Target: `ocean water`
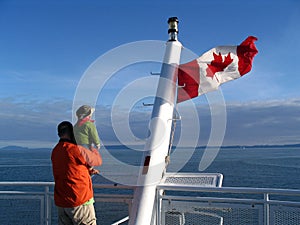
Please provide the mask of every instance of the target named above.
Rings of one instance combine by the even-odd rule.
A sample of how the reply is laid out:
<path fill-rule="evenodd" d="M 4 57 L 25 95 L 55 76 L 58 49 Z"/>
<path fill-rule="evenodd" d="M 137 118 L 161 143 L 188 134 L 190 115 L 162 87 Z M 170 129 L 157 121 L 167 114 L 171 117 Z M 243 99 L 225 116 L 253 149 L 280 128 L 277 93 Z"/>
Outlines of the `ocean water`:
<path fill-rule="evenodd" d="M 278 147 L 276 148 L 225 148 L 221 149 L 216 157 L 208 167 L 203 172 L 221 173 L 224 175 L 223 186 L 232 187 L 254 187 L 277 188 L 300 189 L 300 179 L 298 179 L 300 172 L 300 147 Z M 51 162 L 50 158 L 51 154 L 51 149 L 29 149 L 21 150 L 13 149 L 0 150 L 0 181 L 53 181 Z M 137 176 L 142 155 L 142 151 L 133 151 L 121 146 L 108 148 L 106 152 L 102 148 L 103 164 L 100 168 L 101 176 L 97 176 L 93 178 L 94 182 L 107 182 L 127 184 L 133 184 Z M 183 172 L 199 172 L 199 162 L 202 157 L 204 152 L 204 148 L 192 149 L 184 148 L 182 149 L 176 149 L 176 154 L 172 154 L 169 168 L 170 172 L 175 172 L 179 170 Z M 115 218 L 119 219 L 128 215 L 126 204 L 120 205 L 102 205 L 96 205 L 97 218 L 103 224 L 113 224 Z M 8 202 L 4 201 L 0 201 L 0 206 L 2 213 L 2 218 L 0 215 L 0 225 L 4 224 L 31 224 L 33 219 L 32 213 L 24 212 L 22 218 L 22 223 L 20 223 L 20 218 L 9 216 L 15 213 L 15 207 L 21 207 L 22 202 L 11 202 L 11 207 L 7 207 Z M 52 223 L 56 225 L 55 212 L 55 208 L 52 209 L 54 213 Z M 40 219 L 38 211 L 36 220 Z M 2 187 L 1 190 L 9 190 Z M 8 217 L 12 220 L 8 223 Z M 20 208 L 21 211 L 25 208 Z"/>
<path fill-rule="evenodd" d="M 239 186 L 244 187 L 287 188 L 292 189 L 300 189 L 300 179 L 298 179 L 300 172 L 300 147 L 273 147 L 271 148 L 248 148 L 244 149 L 236 148 L 222 148 L 211 164 L 202 172 L 215 172 L 224 174 L 223 186 L 235 187 Z M 10 149 L 6 150 L 0 150 L 0 181 L 53 181 L 51 162 L 50 158 L 51 154 L 51 149 L 31 149 L 21 150 Z M 117 147 L 110 147 L 106 153 L 102 152 L 103 160 L 103 166 L 99 168 L 103 177 L 107 182 L 111 179 L 113 183 L 122 183 L 122 180 L 117 179 L 118 176 L 124 177 L 125 176 L 135 177 L 138 171 L 142 153 L 139 151 L 130 150 L 119 146 Z M 182 149 L 177 150 L 177 155 L 175 159 L 171 156 L 170 169 L 175 168 L 173 172 L 179 169 L 183 172 L 199 172 L 199 163 L 204 151 L 203 147 L 194 150 Z M 176 165 L 181 154 L 186 156 L 186 150 L 191 154 L 190 159 L 185 163 L 180 162 L 180 165 Z"/>

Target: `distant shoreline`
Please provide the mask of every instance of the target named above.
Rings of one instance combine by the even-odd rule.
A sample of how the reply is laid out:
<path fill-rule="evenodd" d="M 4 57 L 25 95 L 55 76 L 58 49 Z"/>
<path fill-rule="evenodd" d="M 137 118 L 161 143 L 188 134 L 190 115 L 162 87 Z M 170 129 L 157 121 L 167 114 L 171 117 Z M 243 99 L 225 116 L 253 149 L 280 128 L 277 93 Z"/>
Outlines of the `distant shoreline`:
<path fill-rule="evenodd" d="M 298 144 L 293 144 L 273 145 L 267 145 L 269 144 L 263 145 L 237 145 L 225 146 L 221 146 L 219 147 L 222 149 L 242 149 L 261 148 L 279 148 L 300 147 L 300 143 Z M 31 150 L 50 150 L 53 148 L 32 148 L 19 146 L 9 145 L 11 146 L 7 146 L 0 148 L 0 150 L 18 150 L 22 151 Z M 132 149 L 127 146 L 123 145 L 108 145 L 104 147 L 108 149 L 125 149 L 123 148 L 127 149 L 131 150 Z M 200 149 L 203 148 L 215 148 L 220 146 L 218 146 L 197 146 L 196 148 Z M 173 148 L 176 148 L 176 146 L 173 146 Z M 190 148 L 188 145 L 187 148 Z M 140 146 L 138 147 L 143 147 L 141 146 Z"/>

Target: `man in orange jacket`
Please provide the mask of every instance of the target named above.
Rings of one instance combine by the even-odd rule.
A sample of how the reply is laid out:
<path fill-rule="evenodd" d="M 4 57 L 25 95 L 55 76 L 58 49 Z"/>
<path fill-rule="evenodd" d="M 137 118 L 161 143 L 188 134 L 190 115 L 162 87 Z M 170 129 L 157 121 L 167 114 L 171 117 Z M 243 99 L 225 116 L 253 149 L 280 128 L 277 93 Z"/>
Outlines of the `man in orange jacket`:
<path fill-rule="evenodd" d="M 99 170 L 91 169 L 92 166 L 98 166 L 102 164 L 102 159 L 98 151 L 94 149 L 91 151 L 83 147 L 76 144 L 72 123 L 65 121 L 58 124 L 58 135 L 60 139 L 58 143 L 54 148 L 51 155 L 53 174 L 55 183 L 54 194 L 54 200 L 58 210 L 58 225 L 75 224 L 79 224 L 96 225 L 96 220 L 95 211 L 93 203 L 94 203 L 92 184 L 90 174 L 99 174 Z"/>

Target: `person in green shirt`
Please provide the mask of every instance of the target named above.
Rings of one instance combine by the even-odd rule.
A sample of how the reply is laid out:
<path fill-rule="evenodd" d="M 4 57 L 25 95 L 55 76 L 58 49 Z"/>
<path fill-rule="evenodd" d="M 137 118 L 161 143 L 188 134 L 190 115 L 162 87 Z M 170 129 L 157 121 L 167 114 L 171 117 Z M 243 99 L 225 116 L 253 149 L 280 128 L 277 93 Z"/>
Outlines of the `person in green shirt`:
<path fill-rule="evenodd" d="M 99 150 L 100 148 L 100 141 L 98 133 L 96 127 L 94 123 L 94 120 L 91 120 L 91 117 L 95 109 L 87 105 L 83 105 L 76 110 L 76 115 L 78 119 L 74 127 L 74 133 L 77 144 L 81 145 L 89 149 L 95 148 Z"/>

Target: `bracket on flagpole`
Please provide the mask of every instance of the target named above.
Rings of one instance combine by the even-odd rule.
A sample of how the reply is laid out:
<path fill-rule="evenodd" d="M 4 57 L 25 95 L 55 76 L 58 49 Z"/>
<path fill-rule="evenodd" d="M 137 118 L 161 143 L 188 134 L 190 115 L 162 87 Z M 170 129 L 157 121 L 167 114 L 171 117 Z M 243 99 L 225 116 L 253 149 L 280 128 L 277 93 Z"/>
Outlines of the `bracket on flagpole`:
<path fill-rule="evenodd" d="M 174 113 L 175 111 L 173 118 L 171 119 L 168 120 L 177 121 L 181 120 L 181 117 L 178 112 L 177 109 L 174 108 Z"/>
<path fill-rule="evenodd" d="M 160 72 L 150 72 L 151 75 L 160 75 Z"/>
<path fill-rule="evenodd" d="M 168 120 L 175 121 L 180 121 L 181 120 L 181 116 L 177 117 L 170 119 Z"/>
<path fill-rule="evenodd" d="M 153 106 L 155 104 L 151 103 L 143 103 L 145 102 L 141 103 L 144 105 L 142 106 Z"/>
<path fill-rule="evenodd" d="M 183 88 L 187 85 L 184 83 L 184 85 L 177 85 L 178 88 Z"/>

